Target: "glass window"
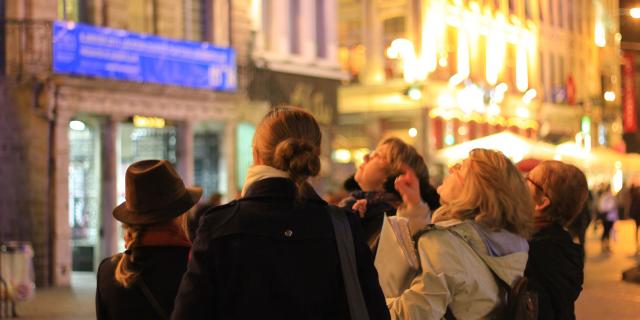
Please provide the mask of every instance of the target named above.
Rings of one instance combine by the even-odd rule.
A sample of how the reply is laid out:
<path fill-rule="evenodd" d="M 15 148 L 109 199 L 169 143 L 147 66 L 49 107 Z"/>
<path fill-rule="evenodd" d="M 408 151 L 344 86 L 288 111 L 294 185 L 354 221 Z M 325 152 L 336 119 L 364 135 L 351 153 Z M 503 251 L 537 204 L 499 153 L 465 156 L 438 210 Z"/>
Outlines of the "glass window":
<path fill-rule="evenodd" d="M 88 0 L 84 1 L 76 0 L 58 0 L 58 19 L 69 21 L 82 22 L 89 23 L 91 22 L 89 18 L 88 9 L 92 2 Z"/>
<path fill-rule="evenodd" d="M 220 191 L 220 171 L 221 149 L 221 132 L 209 129 L 197 130 L 194 136 L 194 180 L 195 184 L 203 189 L 203 197 L 207 197 L 213 193 Z"/>
<path fill-rule="evenodd" d="M 325 14 L 325 0 L 318 0 L 314 3 L 316 3 L 316 41 L 317 45 L 316 48 L 317 52 L 317 56 L 321 58 L 327 58 L 327 43 L 326 45 L 327 40 L 325 34 L 326 25 Z"/>
<path fill-rule="evenodd" d="M 236 151 L 237 157 L 236 170 L 236 184 L 239 190 L 229 190 L 229 195 L 241 190 L 246 178 L 247 171 L 253 161 L 253 153 L 252 148 L 253 138 L 255 131 L 255 126 L 250 123 L 244 122 L 238 124 L 236 129 L 237 139 Z"/>
<path fill-rule="evenodd" d="M 300 4 L 299 0 L 289 0 L 290 5 L 289 8 L 289 25 L 290 35 L 289 33 L 290 40 L 290 49 L 291 53 L 296 54 L 300 54 L 300 35 L 299 31 L 301 26 L 300 23 Z"/>
<path fill-rule="evenodd" d="M 212 13 L 211 0 L 186 0 L 184 10 L 184 21 L 185 19 L 184 28 L 185 39 L 196 41 L 211 42 L 212 20 Z"/>

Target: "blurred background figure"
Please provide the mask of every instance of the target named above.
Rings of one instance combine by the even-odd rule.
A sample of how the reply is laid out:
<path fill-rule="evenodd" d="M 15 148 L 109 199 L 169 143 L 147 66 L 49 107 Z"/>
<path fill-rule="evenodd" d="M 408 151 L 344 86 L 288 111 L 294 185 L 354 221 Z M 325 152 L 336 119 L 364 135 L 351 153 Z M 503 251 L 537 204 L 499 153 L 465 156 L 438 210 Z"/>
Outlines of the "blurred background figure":
<path fill-rule="evenodd" d="M 629 194 L 630 199 L 629 210 L 629 217 L 633 219 L 635 224 L 635 234 L 634 241 L 636 249 L 635 255 L 639 255 L 640 253 L 638 241 L 638 229 L 640 225 L 640 186 L 634 183 L 631 186 Z"/>
<path fill-rule="evenodd" d="M 618 210 L 618 202 L 616 198 L 612 193 L 610 185 L 606 184 L 601 193 L 598 202 L 599 217 L 602 222 L 603 228 L 601 239 L 601 249 L 603 253 L 607 253 L 611 251 L 610 246 L 610 242 L 611 232 L 615 223 L 619 219 Z"/>
<path fill-rule="evenodd" d="M 187 222 L 189 237 L 192 241 L 195 238 L 196 232 L 199 225 L 200 218 L 210 209 L 221 204 L 222 198 L 222 194 L 216 192 L 212 192 L 209 197 L 205 203 L 198 206 L 197 210 L 191 210 L 189 213 Z"/>
<path fill-rule="evenodd" d="M 587 257 L 586 256 L 585 247 L 585 242 L 586 232 L 588 227 L 592 220 L 594 215 L 593 196 L 592 192 L 589 189 L 588 196 L 581 209 L 575 218 L 571 221 L 567 227 L 570 233 L 574 239 L 576 239 L 581 248 L 583 254 L 583 258 Z"/>

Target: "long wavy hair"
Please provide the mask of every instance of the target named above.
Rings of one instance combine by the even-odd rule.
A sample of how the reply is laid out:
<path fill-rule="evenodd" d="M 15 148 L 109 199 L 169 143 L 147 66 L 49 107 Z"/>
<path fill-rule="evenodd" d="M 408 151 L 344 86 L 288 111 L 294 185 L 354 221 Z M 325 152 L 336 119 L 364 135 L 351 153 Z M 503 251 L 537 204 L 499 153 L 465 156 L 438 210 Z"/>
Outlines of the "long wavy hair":
<path fill-rule="evenodd" d="M 468 162 L 468 168 L 463 185 L 457 196 L 434 212 L 433 222 L 454 219 L 466 220 L 471 219 L 495 231 L 504 229 L 528 239 L 533 231 L 533 222 L 534 204 L 525 180 L 515 166 L 505 155 L 498 151 L 483 149 L 474 149 L 469 153 Z"/>
<path fill-rule="evenodd" d="M 129 288 L 136 281 L 140 274 L 144 269 L 143 265 L 139 263 L 138 258 L 139 258 L 138 253 L 135 249 L 140 245 L 142 237 L 147 230 L 156 226 L 168 224 L 174 224 L 186 235 L 188 234 L 187 227 L 187 214 L 183 214 L 166 222 L 154 225 L 137 225 L 123 224 L 123 230 L 125 234 L 125 238 L 129 238 L 129 243 L 127 248 L 124 253 L 116 255 L 111 259 L 114 261 L 118 261 L 115 270 L 115 280 L 125 288 Z"/>

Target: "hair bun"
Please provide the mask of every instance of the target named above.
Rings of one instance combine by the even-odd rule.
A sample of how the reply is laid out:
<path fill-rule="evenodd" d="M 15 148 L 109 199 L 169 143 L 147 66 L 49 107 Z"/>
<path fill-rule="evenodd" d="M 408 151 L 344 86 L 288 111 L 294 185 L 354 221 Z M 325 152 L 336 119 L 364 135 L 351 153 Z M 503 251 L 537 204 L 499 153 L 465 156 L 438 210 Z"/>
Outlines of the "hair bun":
<path fill-rule="evenodd" d="M 318 174 L 320 170 L 320 165 L 319 150 L 308 142 L 302 139 L 292 138 L 288 138 L 278 143 L 275 150 L 274 157 L 274 163 L 275 167 L 288 172 L 294 181 L 298 181 L 303 180 L 310 176 L 314 176 Z"/>

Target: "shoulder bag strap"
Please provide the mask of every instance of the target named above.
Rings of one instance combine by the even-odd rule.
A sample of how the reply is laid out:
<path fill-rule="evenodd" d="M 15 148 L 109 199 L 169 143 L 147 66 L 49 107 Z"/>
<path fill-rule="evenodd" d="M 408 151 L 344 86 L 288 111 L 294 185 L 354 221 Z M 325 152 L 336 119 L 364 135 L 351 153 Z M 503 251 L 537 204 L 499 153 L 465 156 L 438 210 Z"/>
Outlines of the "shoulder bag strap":
<path fill-rule="evenodd" d="M 354 243 L 349 222 L 344 211 L 337 207 L 329 205 L 327 208 L 333 225 L 343 278 L 351 319 L 356 320 L 369 320 L 368 312 L 360 284 L 357 269 Z"/>
<path fill-rule="evenodd" d="M 138 285 L 141 289 L 147 300 L 152 306 L 153 308 L 160 317 L 160 319 L 165 320 L 169 320 L 169 316 L 165 310 L 161 307 L 159 303 L 153 295 L 142 278 L 140 275 L 137 282 Z"/>

